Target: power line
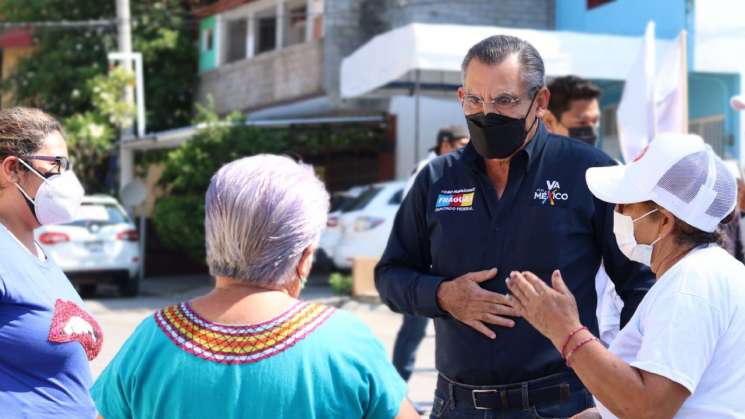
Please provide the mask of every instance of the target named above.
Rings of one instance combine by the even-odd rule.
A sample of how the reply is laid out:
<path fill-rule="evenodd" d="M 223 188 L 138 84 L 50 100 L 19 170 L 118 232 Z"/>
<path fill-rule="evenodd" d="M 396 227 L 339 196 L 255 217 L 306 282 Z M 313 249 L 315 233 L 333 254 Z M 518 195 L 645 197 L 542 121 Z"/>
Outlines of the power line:
<path fill-rule="evenodd" d="M 112 28 L 116 28 L 118 21 L 114 18 L 107 19 L 75 20 L 41 21 L 9 22 L 0 22 L 0 30 L 24 28 L 65 29 Z M 302 18 L 309 21 L 321 16 L 326 19 L 333 20 L 339 18 L 360 17 L 361 10 L 345 10 L 325 11 L 318 13 L 309 13 L 290 9 L 283 13 L 265 16 L 284 21 L 288 21 L 293 19 Z M 182 24 L 189 26 L 201 20 L 190 11 L 184 10 L 166 10 L 148 5 L 142 5 L 133 8 L 133 12 L 145 11 L 150 12 L 166 12 L 173 17 L 183 19 Z M 449 4 L 449 0 L 403 0 L 386 5 L 386 9 L 400 10 L 400 9 L 443 5 Z M 257 21 L 265 17 L 254 15 L 237 17 L 236 20 L 246 20 Z M 134 15 L 131 21 L 135 27 L 144 24 L 141 16 Z M 217 14 L 229 13 L 229 10 Z"/>
<path fill-rule="evenodd" d="M 96 20 L 68 21 L 38 21 L 16 22 L 0 22 L 0 29 L 11 29 L 44 28 L 60 28 L 67 29 L 88 28 L 107 27 L 116 26 L 118 20 L 114 19 L 98 19 Z"/>

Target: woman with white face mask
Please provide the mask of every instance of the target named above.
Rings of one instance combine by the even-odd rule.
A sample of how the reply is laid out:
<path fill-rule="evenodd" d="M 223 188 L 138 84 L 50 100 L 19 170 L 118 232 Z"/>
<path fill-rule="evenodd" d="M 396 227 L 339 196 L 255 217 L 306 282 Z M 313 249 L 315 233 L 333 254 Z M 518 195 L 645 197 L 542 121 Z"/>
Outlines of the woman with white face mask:
<path fill-rule="evenodd" d="M 625 166 L 590 168 L 585 175 L 589 189 L 600 200 L 617 204 L 614 228 L 619 247 L 630 259 L 649 265 L 658 279 L 633 316 L 607 350 L 580 322 L 574 298 L 558 270 L 554 272 L 551 287 L 530 272 L 512 272 L 507 281 L 513 298 L 519 302 L 521 315 L 552 342 L 596 399 L 597 407 L 575 416 L 579 418 L 745 418 L 745 365 L 742 354 L 745 343 L 745 267 L 719 246 L 720 234 L 717 228 L 732 216 L 736 201 L 736 181 L 723 163 L 698 136 L 663 133 L 635 161 Z"/>
<path fill-rule="evenodd" d="M 38 226 L 73 221 L 85 192 L 71 169 L 60 123 L 38 109 L 12 108 L 0 110 L 0 404 L 2 417 L 63 418 L 93 418 L 96 413 L 89 391 L 92 381 L 88 362 L 99 353 L 103 337 L 99 325 L 84 309 L 82 301 L 60 268 L 49 259 L 34 239 L 34 231 Z"/>

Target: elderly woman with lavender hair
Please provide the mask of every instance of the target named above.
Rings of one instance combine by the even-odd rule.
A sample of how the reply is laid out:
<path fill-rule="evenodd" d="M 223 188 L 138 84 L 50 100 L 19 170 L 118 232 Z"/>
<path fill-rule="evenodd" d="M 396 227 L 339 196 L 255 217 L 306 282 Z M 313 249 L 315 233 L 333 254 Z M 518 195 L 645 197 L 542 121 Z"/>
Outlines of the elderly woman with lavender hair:
<path fill-rule="evenodd" d="M 313 254 L 326 221 L 329 198 L 324 186 L 311 169 L 286 157 L 261 155 L 235 161 L 221 168 L 213 177 L 206 196 L 205 219 L 207 261 L 216 285 L 208 294 L 158 311 L 140 325 L 94 385 L 92 393 L 101 416 L 107 418 L 411 418 L 419 417 L 405 397 L 405 385 L 388 361 L 382 346 L 362 323 L 346 313 L 320 304 L 301 302 L 298 297 L 311 268 Z"/>

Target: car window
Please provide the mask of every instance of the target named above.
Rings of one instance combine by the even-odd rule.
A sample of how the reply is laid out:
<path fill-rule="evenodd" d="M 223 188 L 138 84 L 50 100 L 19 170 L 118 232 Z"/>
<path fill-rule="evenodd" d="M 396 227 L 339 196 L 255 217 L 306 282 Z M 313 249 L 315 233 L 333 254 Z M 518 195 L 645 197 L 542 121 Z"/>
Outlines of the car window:
<path fill-rule="evenodd" d="M 364 209 L 377 195 L 382 189 L 381 187 L 371 187 L 366 190 L 358 197 L 347 207 L 342 210 L 342 212 L 348 212 L 360 210 Z"/>
<path fill-rule="evenodd" d="M 332 196 L 330 205 L 329 212 L 335 212 L 340 211 L 344 212 L 344 210 L 355 202 L 355 198 L 351 196 L 347 195 L 343 195 L 339 194 L 340 195 L 334 195 Z"/>
<path fill-rule="evenodd" d="M 389 201 L 389 205 L 399 205 L 402 203 L 403 197 L 403 189 L 400 189 L 393 195 Z"/>
<path fill-rule="evenodd" d="M 343 204 L 346 199 L 346 197 L 342 195 L 332 195 L 330 199 L 329 213 L 330 212 L 334 212 L 339 210 L 341 205 Z"/>
<path fill-rule="evenodd" d="M 83 204 L 80 209 L 77 219 L 69 224 L 72 225 L 84 226 L 90 224 L 114 224 L 129 223 L 129 217 L 118 206 L 110 204 Z"/>

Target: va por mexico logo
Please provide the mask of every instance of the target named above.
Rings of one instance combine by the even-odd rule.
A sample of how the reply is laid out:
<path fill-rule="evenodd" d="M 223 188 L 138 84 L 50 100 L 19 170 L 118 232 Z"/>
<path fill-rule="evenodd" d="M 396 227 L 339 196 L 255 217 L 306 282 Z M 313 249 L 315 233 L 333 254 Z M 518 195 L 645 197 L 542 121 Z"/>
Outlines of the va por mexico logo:
<path fill-rule="evenodd" d="M 548 202 L 550 206 L 555 206 L 558 201 L 564 201 L 568 200 L 568 193 L 562 193 L 560 189 L 560 185 L 558 181 L 546 181 L 547 187 L 546 189 L 540 188 L 537 189 L 534 194 L 534 200 L 540 200 L 542 204 L 546 204 Z"/>

